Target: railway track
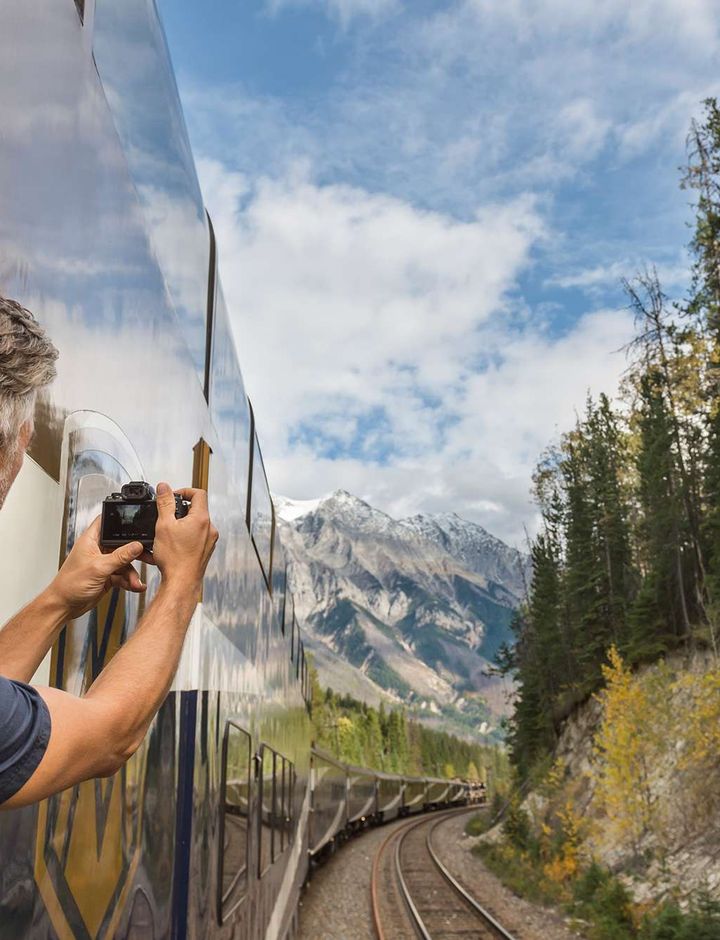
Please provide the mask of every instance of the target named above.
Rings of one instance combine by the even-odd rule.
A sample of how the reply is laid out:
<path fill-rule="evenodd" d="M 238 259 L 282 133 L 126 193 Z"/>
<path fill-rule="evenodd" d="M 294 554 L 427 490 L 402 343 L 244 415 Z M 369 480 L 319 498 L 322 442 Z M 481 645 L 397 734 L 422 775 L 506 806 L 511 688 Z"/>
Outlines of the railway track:
<path fill-rule="evenodd" d="M 441 862 L 433 848 L 432 837 L 434 830 L 451 816 L 468 811 L 464 809 L 444 813 L 438 817 L 414 820 L 388 834 L 381 844 L 374 858 L 371 881 L 371 899 L 374 927 L 378 940 L 444 940 L 454 938 L 481 940 L 515 940 L 459 883 Z"/>

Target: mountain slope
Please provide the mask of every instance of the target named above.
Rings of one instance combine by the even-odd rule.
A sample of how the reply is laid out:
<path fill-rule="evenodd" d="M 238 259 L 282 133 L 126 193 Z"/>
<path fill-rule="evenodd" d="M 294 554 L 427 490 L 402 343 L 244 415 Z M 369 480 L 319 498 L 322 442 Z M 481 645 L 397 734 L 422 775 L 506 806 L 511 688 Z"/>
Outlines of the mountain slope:
<path fill-rule="evenodd" d="M 478 526 L 453 514 L 416 516 L 398 521 L 342 490 L 324 499 L 300 502 L 275 497 L 282 541 L 287 551 L 298 618 L 304 627 L 322 683 L 374 703 L 383 698 L 405 701 L 409 707 L 454 730 L 492 729 L 507 706 L 501 681 L 484 674 L 499 645 L 509 638 L 509 623 L 522 592 L 526 559 Z"/>

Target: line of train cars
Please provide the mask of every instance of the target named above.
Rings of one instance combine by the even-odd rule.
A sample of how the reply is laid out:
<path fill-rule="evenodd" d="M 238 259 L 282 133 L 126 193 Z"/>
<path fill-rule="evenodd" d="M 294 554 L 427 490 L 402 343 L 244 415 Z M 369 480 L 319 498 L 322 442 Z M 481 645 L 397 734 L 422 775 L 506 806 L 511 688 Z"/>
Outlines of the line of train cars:
<path fill-rule="evenodd" d="M 311 810 L 308 840 L 308 850 L 312 859 L 320 860 L 333 850 L 346 836 L 370 825 L 386 822 L 402 816 L 443 808 L 486 803 L 486 784 L 458 780 L 410 777 L 375 771 L 342 763 L 326 752 L 313 747 L 311 758 Z"/>

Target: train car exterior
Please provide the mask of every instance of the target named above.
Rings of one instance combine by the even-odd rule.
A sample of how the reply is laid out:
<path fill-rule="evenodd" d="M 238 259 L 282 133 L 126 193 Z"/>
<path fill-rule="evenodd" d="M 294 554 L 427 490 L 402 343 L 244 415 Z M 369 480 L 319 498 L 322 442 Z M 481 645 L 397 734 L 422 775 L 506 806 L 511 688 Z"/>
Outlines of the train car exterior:
<path fill-rule="evenodd" d="M 468 802 L 469 792 L 469 785 L 460 781 L 450 781 L 447 802 L 453 805 L 462 805 Z"/>
<path fill-rule="evenodd" d="M 449 802 L 451 783 L 448 779 L 428 778 L 426 781 L 426 796 L 425 794 L 426 805 L 433 808 L 442 806 Z"/>
<path fill-rule="evenodd" d="M 361 767 L 348 766 L 347 770 L 348 790 L 348 823 L 355 828 L 361 827 L 377 815 L 377 773 Z"/>
<path fill-rule="evenodd" d="M 0 814 L 0 936 L 38 940 L 106 940 L 282 937 L 289 928 L 307 865 L 310 729 L 304 697 L 308 674 L 296 626 L 288 621 L 284 565 L 254 417 L 245 392 L 217 266 L 213 231 L 203 203 L 164 35 L 153 0 L 29 0 L 0 7 L 0 75 L 5 92 L 0 98 L 0 292 L 32 308 L 60 350 L 58 379 L 37 404 L 35 442 L 0 517 L 0 539 L 8 547 L 0 576 L 0 622 L 48 584 L 76 537 L 97 513 L 102 499 L 132 478 L 205 486 L 222 537 L 210 566 L 173 689 L 136 756 L 113 778 L 85 783 L 33 807 Z M 82 694 L 134 629 L 146 601 L 115 592 L 95 611 L 69 624 L 33 681 Z M 158 586 L 154 571 L 145 571 L 150 597 Z"/>
<path fill-rule="evenodd" d="M 421 812 L 426 807 L 426 780 L 419 778 L 404 777 L 403 782 L 403 791 L 402 814 L 406 815 L 417 812 Z"/>
<path fill-rule="evenodd" d="M 344 831 L 348 823 L 348 774 L 345 765 L 325 752 L 313 747 L 311 759 L 311 772 L 312 800 L 309 831 L 309 851 L 311 856 L 315 856 L 328 847 L 335 837 Z"/>
<path fill-rule="evenodd" d="M 376 775 L 377 779 L 377 814 L 379 821 L 386 822 L 398 817 L 402 811 L 404 783 L 402 778 L 397 776 L 378 772 Z"/>

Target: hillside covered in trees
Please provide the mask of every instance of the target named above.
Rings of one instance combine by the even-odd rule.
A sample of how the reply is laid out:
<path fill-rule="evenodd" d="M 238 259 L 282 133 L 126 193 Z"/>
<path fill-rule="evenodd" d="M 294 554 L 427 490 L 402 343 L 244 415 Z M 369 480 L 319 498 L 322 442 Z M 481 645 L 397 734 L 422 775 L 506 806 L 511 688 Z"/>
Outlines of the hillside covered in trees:
<path fill-rule="evenodd" d="M 377 709 L 349 696 L 321 689 L 314 667 L 311 672 L 312 694 L 312 718 L 315 731 L 315 743 L 345 762 L 388 772 L 486 781 L 491 787 L 505 782 L 508 774 L 507 757 L 500 747 L 474 744 L 447 733 L 434 730 L 408 718 L 402 709 L 386 710 L 382 704 Z"/>
<path fill-rule="evenodd" d="M 645 270 L 624 285 L 636 324 L 636 336 L 626 351 L 628 363 L 619 399 L 589 399 L 575 427 L 543 455 L 534 478 L 535 495 L 542 517 L 541 531 L 532 545 L 532 576 L 528 600 L 514 620 L 515 645 L 500 652 L 500 667 L 518 678 L 518 699 L 510 731 L 511 757 L 522 778 L 554 746 L 561 721 L 602 684 L 602 670 L 612 646 L 630 667 L 652 662 L 674 649 L 709 649 L 717 658 L 720 609 L 720 111 L 716 99 L 707 99 L 702 119 L 691 126 L 681 186 L 691 194 L 696 213 L 690 249 L 694 260 L 689 295 L 673 301 L 665 295 L 655 270 Z"/>

